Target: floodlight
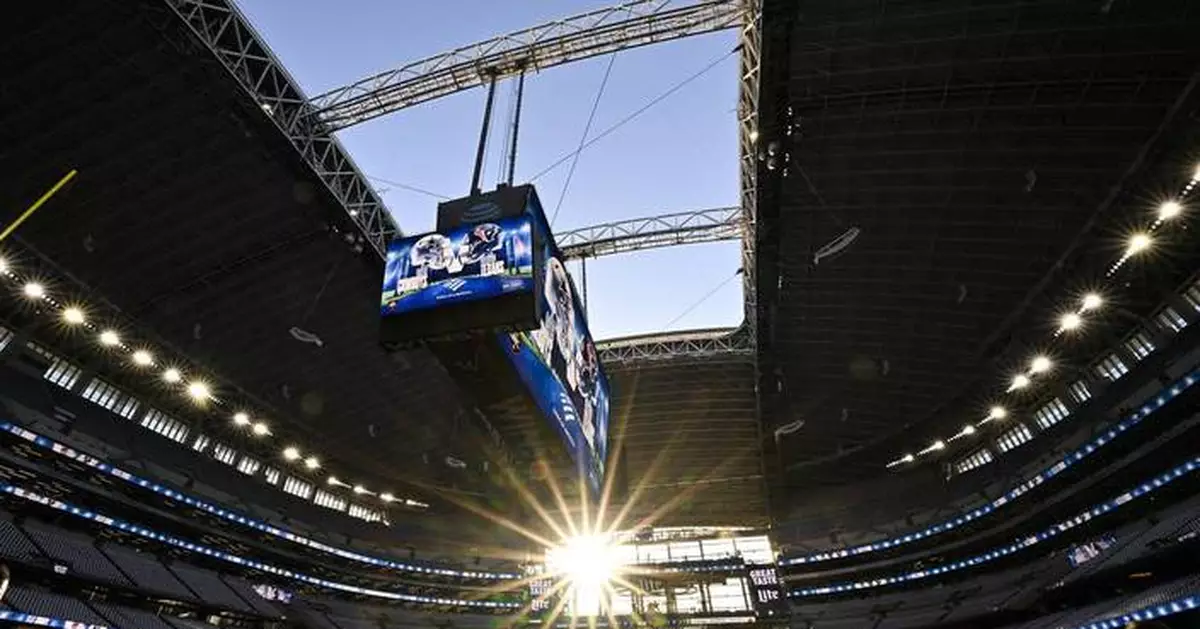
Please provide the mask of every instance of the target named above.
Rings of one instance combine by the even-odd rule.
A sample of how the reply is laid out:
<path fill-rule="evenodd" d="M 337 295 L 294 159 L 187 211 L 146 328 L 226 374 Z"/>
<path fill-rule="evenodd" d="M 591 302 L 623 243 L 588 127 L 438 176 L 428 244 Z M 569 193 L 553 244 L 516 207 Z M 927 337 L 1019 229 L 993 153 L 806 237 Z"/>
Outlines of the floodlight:
<path fill-rule="evenodd" d="M 1030 372 L 1035 374 L 1047 372 L 1052 366 L 1052 362 L 1047 356 L 1039 355 L 1034 358 L 1031 363 Z"/>
<path fill-rule="evenodd" d="M 1179 215 L 1182 211 L 1182 205 L 1176 201 L 1168 201 L 1160 205 L 1158 212 L 1158 219 L 1162 221 L 1173 219 Z"/>
<path fill-rule="evenodd" d="M 23 292 L 25 296 L 34 299 L 39 299 L 45 296 L 45 288 L 42 284 L 35 282 L 28 282 L 23 287 Z"/>
<path fill-rule="evenodd" d="M 190 397 L 199 402 L 209 399 L 211 395 L 211 390 L 208 384 L 201 381 L 194 381 L 188 385 L 188 393 Z"/>
<path fill-rule="evenodd" d="M 1145 233 L 1138 233 L 1131 236 L 1128 243 L 1126 256 L 1131 256 L 1142 252 L 1150 248 L 1153 243 L 1152 237 Z"/>
<path fill-rule="evenodd" d="M 85 320 L 85 316 L 82 310 L 76 307 L 69 307 L 64 310 L 62 315 L 65 322 L 72 325 L 76 325 L 84 323 Z"/>

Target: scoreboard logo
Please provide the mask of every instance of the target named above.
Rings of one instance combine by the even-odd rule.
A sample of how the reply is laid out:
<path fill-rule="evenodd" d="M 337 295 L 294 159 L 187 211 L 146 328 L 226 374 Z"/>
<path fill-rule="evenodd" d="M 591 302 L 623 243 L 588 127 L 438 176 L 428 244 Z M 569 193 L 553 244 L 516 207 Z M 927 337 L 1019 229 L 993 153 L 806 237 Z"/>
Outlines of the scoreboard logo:
<path fill-rule="evenodd" d="M 493 202 L 489 201 L 474 205 L 463 211 L 461 217 L 463 221 L 473 223 L 496 219 L 500 217 L 502 213 L 500 206 Z"/>

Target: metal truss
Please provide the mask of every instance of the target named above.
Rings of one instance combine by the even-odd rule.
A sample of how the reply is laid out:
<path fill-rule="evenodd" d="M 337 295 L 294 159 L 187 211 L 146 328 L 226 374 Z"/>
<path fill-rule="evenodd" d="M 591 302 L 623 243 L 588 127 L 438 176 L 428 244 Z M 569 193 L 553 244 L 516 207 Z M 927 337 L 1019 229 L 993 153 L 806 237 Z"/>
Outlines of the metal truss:
<path fill-rule="evenodd" d="M 417 61 L 396 69 L 381 73 L 317 96 L 310 102 L 324 131 L 332 132 L 412 106 L 526 71 L 537 71 L 554 66 L 635 47 L 736 27 L 742 24 L 747 0 L 709 0 L 688 4 L 675 0 L 637 0 L 617 6 L 590 12 L 491 39 Z"/>
<path fill-rule="evenodd" d="M 558 234 L 556 239 L 564 257 L 571 259 L 596 257 L 630 252 L 653 248 L 737 239 L 743 234 L 742 212 L 740 207 L 727 207 L 662 215 L 596 225 Z"/>
<path fill-rule="evenodd" d="M 388 241 L 400 234 L 400 230 L 371 185 L 338 141 L 332 135 L 308 125 L 313 113 L 307 97 L 231 0 L 163 0 L 191 32 L 227 70 L 288 139 L 331 194 L 337 199 L 371 245 L 382 258 Z"/>
<path fill-rule="evenodd" d="M 761 69 L 761 30 L 762 0 L 741 0 L 743 19 L 740 36 L 739 97 L 737 110 L 739 129 L 739 160 L 741 191 L 741 249 L 743 274 L 744 318 L 742 326 L 735 331 L 712 331 L 689 334 L 653 335 L 613 340 L 598 344 L 601 357 L 607 366 L 619 368 L 636 363 L 645 364 L 663 360 L 677 360 L 688 357 L 703 358 L 720 355 L 753 360 L 756 353 L 757 339 L 756 231 L 757 223 L 758 109 Z"/>
<path fill-rule="evenodd" d="M 624 367 L 640 366 L 659 361 L 677 362 L 682 359 L 703 359 L 719 357 L 723 360 L 753 360 L 755 353 L 754 343 L 744 327 L 661 334 L 614 339 L 597 343 L 599 357 L 606 367 L 620 369 Z"/>
<path fill-rule="evenodd" d="M 744 327 L 753 345 L 757 343 L 757 301 L 756 242 L 757 212 L 758 121 L 761 67 L 761 36 L 762 0 L 743 0 L 745 19 L 741 27 L 739 71 L 739 98 L 737 110 L 739 130 L 739 158 L 742 222 L 747 228 L 743 230 L 741 248 L 743 276 L 744 311 Z"/>

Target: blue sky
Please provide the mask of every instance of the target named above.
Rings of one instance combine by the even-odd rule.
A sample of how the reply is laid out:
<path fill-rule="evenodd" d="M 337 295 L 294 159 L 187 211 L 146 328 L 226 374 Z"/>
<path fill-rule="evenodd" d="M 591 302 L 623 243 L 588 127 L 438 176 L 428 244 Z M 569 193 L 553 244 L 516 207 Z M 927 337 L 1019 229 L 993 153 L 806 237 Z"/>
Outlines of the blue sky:
<path fill-rule="evenodd" d="M 737 54 L 583 152 L 564 196 L 569 161 L 534 182 L 550 215 L 563 197 L 555 231 L 635 217 L 738 204 L 736 103 Z M 311 96 L 375 73 L 473 42 L 612 4 L 616 0 L 406 0 L 237 0 L 242 9 L 301 86 Z M 740 265 L 736 242 L 653 250 L 589 261 L 587 271 L 590 328 L 597 339 L 670 330 L 738 325 L 741 320 L 741 279 L 730 280 Z M 385 179 L 455 198 L 467 194 L 486 91 L 476 88 L 340 131 L 339 137 L 365 174 L 372 177 L 401 228 L 412 234 L 433 228 L 437 199 L 384 183 Z M 609 61 L 607 56 L 548 69 L 527 78 L 516 178 L 520 184 L 577 147 Z M 733 49 L 737 33 L 727 31 L 618 53 L 591 128 L 594 136 Z M 510 88 L 506 82 L 497 87 L 497 116 L 484 179 L 486 190 L 498 180 Z M 685 316 L 680 316 L 720 285 L 720 289 Z"/>

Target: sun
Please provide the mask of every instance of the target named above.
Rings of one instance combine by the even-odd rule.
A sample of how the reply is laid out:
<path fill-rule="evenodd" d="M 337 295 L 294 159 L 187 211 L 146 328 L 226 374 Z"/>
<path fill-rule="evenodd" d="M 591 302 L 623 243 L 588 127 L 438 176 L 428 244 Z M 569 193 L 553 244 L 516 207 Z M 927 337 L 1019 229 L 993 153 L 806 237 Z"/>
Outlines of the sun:
<path fill-rule="evenodd" d="M 546 558 L 546 568 L 553 577 L 566 585 L 569 599 L 572 603 L 572 612 L 577 616 L 593 616 L 599 614 L 606 593 L 612 591 L 612 581 L 619 576 L 622 568 L 619 549 L 607 535 L 578 535 L 566 540 L 558 546 L 547 551 Z"/>

